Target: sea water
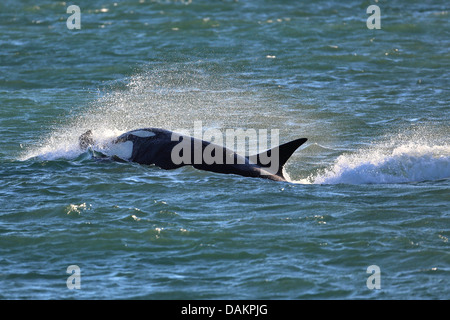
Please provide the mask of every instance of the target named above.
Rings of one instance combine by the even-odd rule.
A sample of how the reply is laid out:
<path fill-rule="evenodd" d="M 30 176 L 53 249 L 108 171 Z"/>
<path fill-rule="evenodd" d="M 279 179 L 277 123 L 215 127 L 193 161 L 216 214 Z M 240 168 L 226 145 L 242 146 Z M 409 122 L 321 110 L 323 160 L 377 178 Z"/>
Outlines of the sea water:
<path fill-rule="evenodd" d="M 449 299 L 450 261 L 449 185 L 450 179 L 449 108 L 450 32 L 447 1 L 311 1 L 149 1 L 75 1 L 80 19 L 67 12 L 70 3 L 54 1 L 5 1 L 0 2 L 0 298 L 5 299 Z M 187 166 L 170 172 L 153 166 L 97 160 L 78 147 L 78 136 L 90 128 L 103 146 L 123 132 L 148 126 L 192 132 L 196 121 L 206 130 L 278 130 L 280 144 L 304 136 L 309 141 L 293 154 L 285 168 L 287 183 L 200 171 Z M 369 28 L 367 8 L 374 3 L 380 8 L 380 29 Z M 69 28 L 71 22 L 79 22 L 79 28 Z"/>

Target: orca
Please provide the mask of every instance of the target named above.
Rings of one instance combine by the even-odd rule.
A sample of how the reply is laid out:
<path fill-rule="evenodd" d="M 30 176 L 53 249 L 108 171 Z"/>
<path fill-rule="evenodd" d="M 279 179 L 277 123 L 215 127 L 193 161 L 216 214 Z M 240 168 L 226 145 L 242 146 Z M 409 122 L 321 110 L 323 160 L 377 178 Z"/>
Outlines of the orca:
<path fill-rule="evenodd" d="M 307 141 L 307 138 L 301 138 L 286 143 L 252 156 L 244 157 L 229 149 L 207 141 L 160 128 L 144 128 L 127 132 L 119 136 L 109 144 L 109 153 L 113 153 L 112 160 L 133 162 L 145 165 L 154 165 L 167 170 L 179 168 L 188 165 L 200 170 L 226 174 L 234 174 L 249 177 L 265 178 L 276 181 L 287 181 L 283 173 L 283 167 L 294 152 Z M 94 147 L 93 131 L 89 130 L 79 137 L 79 147 L 83 150 Z"/>

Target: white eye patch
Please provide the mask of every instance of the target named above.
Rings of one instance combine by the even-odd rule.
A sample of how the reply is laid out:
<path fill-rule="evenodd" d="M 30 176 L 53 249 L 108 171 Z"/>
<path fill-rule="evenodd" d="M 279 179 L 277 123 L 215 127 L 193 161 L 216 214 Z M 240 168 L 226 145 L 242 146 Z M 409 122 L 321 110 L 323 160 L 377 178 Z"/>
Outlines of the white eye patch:
<path fill-rule="evenodd" d="M 149 137 L 157 135 L 156 134 L 150 131 L 144 130 L 139 130 L 135 131 L 132 131 L 131 134 L 138 137 L 144 138 Z"/>

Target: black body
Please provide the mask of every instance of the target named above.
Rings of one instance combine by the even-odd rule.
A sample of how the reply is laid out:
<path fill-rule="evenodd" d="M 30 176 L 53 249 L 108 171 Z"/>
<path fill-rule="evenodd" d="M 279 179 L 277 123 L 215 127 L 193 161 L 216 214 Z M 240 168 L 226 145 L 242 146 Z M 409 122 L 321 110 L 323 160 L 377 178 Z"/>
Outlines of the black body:
<path fill-rule="evenodd" d="M 145 128 L 124 133 L 112 143 L 120 143 L 131 141 L 133 145 L 131 157 L 125 160 L 147 165 L 155 165 L 164 169 L 174 169 L 188 165 L 200 170 L 229 174 L 235 174 L 248 177 L 257 177 L 280 181 L 286 181 L 282 173 L 283 166 L 295 150 L 308 140 L 303 138 L 292 141 L 249 158 L 241 156 L 231 150 L 209 142 L 163 129 L 155 128 Z M 80 147 L 93 144 L 92 132 L 88 131 L 80 137 Z M 204 153 L 213 156 L 215 161 L 203 157 Z M 277 162 L 266 163 L 271 158 Z M 148 132 L 148 136 L 142 136 L 142 132 Z M 183 158 L 185 160 L 180 163 L 179 158 Z M 218 157 L 215 157 L 217 151 Z"/>

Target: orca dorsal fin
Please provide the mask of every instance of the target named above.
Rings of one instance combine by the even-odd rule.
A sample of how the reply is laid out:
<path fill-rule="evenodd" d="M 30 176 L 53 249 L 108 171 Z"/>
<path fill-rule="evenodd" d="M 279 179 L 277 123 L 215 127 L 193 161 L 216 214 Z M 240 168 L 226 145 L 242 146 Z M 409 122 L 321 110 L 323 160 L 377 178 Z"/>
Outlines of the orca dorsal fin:
<path fill-rule="evenodd" d="M 307 138 L 301 138 L 286 143 L 265 151 L 261 153 L 248 157 L 250 161 L 265 169 L 270 169 L 270 173 L 272 173 L 281 177 L 284 178 L 282 171 L 285 164 L 294 152 L 303 144 L 307 141 Z M 277 158 L 271 159 L 274 157 L 279 157 Z"/>

